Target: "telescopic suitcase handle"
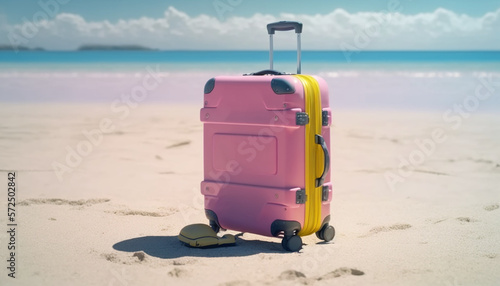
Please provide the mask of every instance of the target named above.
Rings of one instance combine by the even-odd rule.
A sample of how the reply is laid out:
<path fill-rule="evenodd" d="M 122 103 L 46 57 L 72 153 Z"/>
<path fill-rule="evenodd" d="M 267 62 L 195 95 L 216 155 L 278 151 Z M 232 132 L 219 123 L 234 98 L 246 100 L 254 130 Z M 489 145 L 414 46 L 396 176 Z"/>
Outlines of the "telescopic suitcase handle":
<path fill-rule="evenodd" d="M 302 23 L 298 22 L 290 21 L 279 21 L 281 22 L 277 22 L 271 23 L 267 25 L 267 29 L 269 34 L 275 34 L 275 31 L 286 31 L 294 29 L 296 33 L 302 33 Z"/>
<path fill-rule="evenodd" d="M 275 33 L 275 31 L 285 31 L 294 30 L 297 35 L 297 74 L 301 74 L 301 43 L 302 23 L 293 21 L 279 21 L 281 22 L 276 22 L 268 24 L 267 28 L 270 39 L 270 54 L 269 52 L 270 60 L 270 69 L 273 70 L 273 36 Z"/>

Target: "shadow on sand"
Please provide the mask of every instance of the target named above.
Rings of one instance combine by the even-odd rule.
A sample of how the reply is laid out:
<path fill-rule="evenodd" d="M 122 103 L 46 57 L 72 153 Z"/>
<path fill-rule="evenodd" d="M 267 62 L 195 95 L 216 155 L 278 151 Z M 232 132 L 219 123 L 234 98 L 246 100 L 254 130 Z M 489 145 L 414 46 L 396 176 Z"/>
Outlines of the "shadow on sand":
<path fill-rule="evenodd" d="M 187 246 L 179 241 L 177 236 L 144 236 L 121 241 L 113 245 L 113 249 L 126 252 L 133 252 L 142 251 L 151 256 L 159 258 L 168 259 L 178 258 L 187 256 L 194 257 L 232 257 L 249 256 L 262 253 L 278 253 L 286 254 L 281 245 L 281 240 L 277 239 L 277 242 L 273 242 L 254 240 L 246 240 L 241 237 L 237 238 L 236 245 L 210 248 L 194 248 Z"/>

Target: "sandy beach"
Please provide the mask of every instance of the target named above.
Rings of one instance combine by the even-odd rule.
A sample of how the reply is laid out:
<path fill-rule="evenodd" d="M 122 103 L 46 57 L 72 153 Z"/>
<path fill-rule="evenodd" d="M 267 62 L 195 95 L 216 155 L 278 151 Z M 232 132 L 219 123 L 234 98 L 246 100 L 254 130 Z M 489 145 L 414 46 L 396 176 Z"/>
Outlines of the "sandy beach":
<path fill-rule="evenodd" d="M 283 251 L 279 239 L 248 234 L 238 237 L 236 246 L 207 249 L 188 248 L 178 241 L 177 235 L 183 226 L 194 223 L 206 223 L 199 186 L 202 176 L 202 126 L 197 105 L 142 104 L 130 111 L 127 116 L 119 116 L 111 110 L 109 104 L 41 104 L 1 103 L 0 108 L 0 184 L 3 195 L 0 214 L 1 285 L 372 285 L 498 285 L 500 278 L 500 188 L 500 118 L 498 114 L 473 113 L 458 124 L 444 120 L 441 112 L 425 112 L 342 110 L 333 112 L 332 139 L 332 177 L 334 192 L 331 210 L 337 237 L 330 243 L 320 243 L 314 235 L 303 238 L 304 248 L 296 254 Z M 9 171 L 16 172 L 16 279 L 8 278 L 7 186 Z"/>

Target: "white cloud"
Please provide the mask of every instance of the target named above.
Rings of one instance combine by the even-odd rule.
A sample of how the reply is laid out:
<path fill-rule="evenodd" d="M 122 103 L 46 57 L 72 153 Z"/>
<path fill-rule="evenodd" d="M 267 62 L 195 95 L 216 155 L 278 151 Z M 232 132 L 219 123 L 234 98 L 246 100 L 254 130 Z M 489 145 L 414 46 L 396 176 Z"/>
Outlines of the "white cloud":
<path fill-rule="evenodd" d="M 281 14 L 277 16 L 262 14 L 256 14 L 250 17 L 231 17 L 222 22 L 216 17 L 205 15 L 193 17 L 170 6 L 161 18 L 152 18 L 144 17 L 128 20 L 120 20 L 114 23 L 107 21 L 88 21 L 78 15 L 65 13 L 59 14 L 54 18 L 36 23 L 35 32 L 26 33 L 29 28 L 24 24 L 10 25 L 6 23 L 0 31 L 3 41 L 8 43 L 9 35 L 23 36 L 21 44 L 33 47 L 39 46 L 51 49 L 73 49 L 83 44 L 93 43 L 106 44 L 136 44 L 163 49 L 267 49 L 266 23 L 281 20 L 296 20 L 304 22 L 303 49 L 337 50 L 342 48 L 376 50 L 412 50 L 416 49 L 433 50 L 465 50 L 500 49 L 500 9 L 486 14 L 481 17 L 473 17 L 440 8 L 432 12 L 407 15 L 400 13 L 369 12 L 349 13 L 342 9 L 337 9 L 329 13 L 309 15 L 303 14 Z M 276 44 L 280 48 L 294 48 L 294 37 L 278 35 L 280 41 Z"/>

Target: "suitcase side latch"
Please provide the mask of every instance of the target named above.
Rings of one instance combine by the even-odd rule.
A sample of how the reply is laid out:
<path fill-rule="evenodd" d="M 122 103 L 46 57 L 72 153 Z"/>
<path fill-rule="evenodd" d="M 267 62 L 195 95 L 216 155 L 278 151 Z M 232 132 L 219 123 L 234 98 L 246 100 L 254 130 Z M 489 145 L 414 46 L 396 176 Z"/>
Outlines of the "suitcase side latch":
<path fill-rule="evenodd" d="M 323 110 L 325 111 L 322 111 L 322 126 L 328 126 L 329 120 L 329 112 L 327 110 Z"/>
<path fill-rule="evenodd" d="M 309 123 L 309 117 L 307 113 L 305 112 L 297 112 L 296 115 L 296 125 L 305 125 Z"/>
<path fill-rule="evenodd" d="M 296 191 L 296 204 L 305 204 L 306 200 L 307 200 L 307 196 L 305 192 L 305 189 L 301 189 Z"/>
<path fill-rule="evenodd" d="M 322 201 L 328 201 L 329 195 L 329 187 L 327 186 L 323 186 L 322 189 Z"/>

